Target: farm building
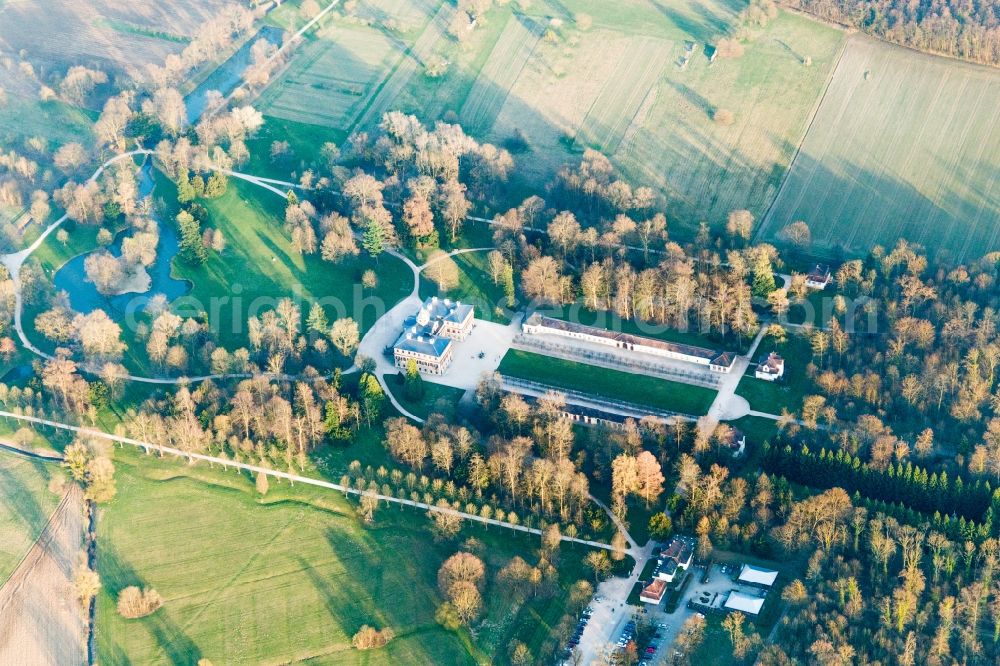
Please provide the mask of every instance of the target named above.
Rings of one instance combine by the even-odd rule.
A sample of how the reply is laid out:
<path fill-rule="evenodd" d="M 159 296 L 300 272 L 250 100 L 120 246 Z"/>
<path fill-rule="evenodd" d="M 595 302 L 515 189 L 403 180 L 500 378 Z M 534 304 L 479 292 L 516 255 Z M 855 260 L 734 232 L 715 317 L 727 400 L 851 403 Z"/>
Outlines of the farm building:
<path fill-rule="evenodd" d="M 754 616 L 759 615 L 764 603 L 764 598 L 751 596 L 735 590 L 729 593 L 723 606 L 726 611 L 739 611 Z"/>
<path fill-rule="evenodd" d="M 393 346 L 394 361 L 396 368 L 405 369 L 411 360 L 416 363 L 418 371 L 428 374 L 441 375 L 446 373 L 454 357 L 453 341 L 465 339 L 471 331 L 474 319 L 474 310 L 472 306 L 433 297 L 426 300 L 416 315 L 407 319 L 402 333 Z"/>
<path fill-rule="evenodd" d="M 784 372 L 784 359 L 773 351 L 767 356 L 762 358 L 755 372 L 755 377 L 767 381 L 775 381 L 783 376 Z"/>
<path fill-rule="evenodd" d="M 824 290 L 831 280 L 831 271 L 829 266 L 818 264 L 806 275 L 806 286 L 813 289 Z"/>
<path fill-rule="evenodd" d="M 527 335 L 555 335 L 613 347 L 633 352 L 642 353 L 707 366 L 713 372 L 730 373 L 737 356 L 731 352 L 721 352 L 696 346 L 673 343 L 651 338 L 622 333 L 547 317 L 535 313 L 522 323 L 522 332 Z"/>
<path fill-rule="evenodd" d="M 778 571 L 752 566 L 754 565 L 744 564 L 737 579 L 738 582 L 767 589 L 773 585 L 778 575 Z"/>
<path fill-rule="evenodd" d="M 659 604 L 662 600 L 665 594 L 667 587 L 666 581 L 659 579 L 654 579 L 650 584 L 644 587 L 640 594 L 641 601 L 650 604 Z"/>

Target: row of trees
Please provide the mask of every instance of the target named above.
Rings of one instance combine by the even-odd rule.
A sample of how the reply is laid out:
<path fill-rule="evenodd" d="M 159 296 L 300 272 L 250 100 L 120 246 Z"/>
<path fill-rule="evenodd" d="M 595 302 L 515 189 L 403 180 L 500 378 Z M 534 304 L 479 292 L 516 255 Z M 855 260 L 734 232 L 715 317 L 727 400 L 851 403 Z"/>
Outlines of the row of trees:
<path fill-rule="evenodd" d="M 973 520 L 993 522 L 984 515 L 990 508 L 994 494 L 989 481 L 979 480 L 966 484 L 960 475 L 950 480 L 946 471 L 932 472 L 911 463 L 891 465 L 884 470 L 878 470 L 863 464 L 857 456 L 852 456 L 841 449 L 834 452 L 823 448 L 817 454 L 804 445 L 797 449 L 790 446 L 772 446 L 765 444 L 762 465 L 768 472 L 783 476 L 795 482 L 817 488 L 837 486 L 872 499 L 890 502 L 897 501 L 925 513 L 957 514 Z"/>
<path fill-rule="evenodd" d="M 843 0 L 792 0 L 791 5 L 830 20 L 849 25 L 893 42 L 918 49 L 954 56 L 990 65 L 1000 65 L 1000 16 L 995 3 L 985 0 L 962 2 L 955 0 L 921 0 L 917 2 L 905 2 L 901 0 L 874 0 L 861 5 Z"/>

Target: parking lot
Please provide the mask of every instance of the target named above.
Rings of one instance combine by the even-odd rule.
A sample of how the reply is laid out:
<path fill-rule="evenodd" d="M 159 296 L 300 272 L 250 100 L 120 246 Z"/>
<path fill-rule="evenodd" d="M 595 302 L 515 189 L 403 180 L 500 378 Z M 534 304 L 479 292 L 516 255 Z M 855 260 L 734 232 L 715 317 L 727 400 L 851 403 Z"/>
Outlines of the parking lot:
<path fill-rule="evenodd" d="M 644 604 L 639 609 L 624 602 L 638 576 L 638 569 L 628 578 L 612 578 L 604 581 L 598 586 L 595 596 L 577 627 L 562 656 L 565 664 L 574 666 L 601 663 L 604 656 L 621 649 L 633 640 L 637 640 L 638 663 L 643 666 L 663 665 L 668 663 L 673 651 L 672 647 L 685 621 L 692 615 L 704 611 L 688 607 L 688 602 L 693 600 L 702 604 L 720 606 L 732 589 L 753 596 L 761 596 L 761 589 L 736 583 L 733 579 L 739 569 L 734 565 L 713 564 L 705 582 L 705 565 L 692 565 L 688 575 L 691 577 L 674 613 L 665 612 L 662 604 L 655 606 Z M 647 621 L 652 629 L 646 636 L 637 636 L 637 629 Z"/>

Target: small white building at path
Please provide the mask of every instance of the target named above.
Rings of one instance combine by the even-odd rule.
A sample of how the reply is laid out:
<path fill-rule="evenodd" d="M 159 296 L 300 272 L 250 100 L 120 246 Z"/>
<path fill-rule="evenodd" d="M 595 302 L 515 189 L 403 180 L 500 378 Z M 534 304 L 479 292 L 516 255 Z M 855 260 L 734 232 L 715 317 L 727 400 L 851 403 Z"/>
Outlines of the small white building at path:
<path fill-rule="evenodd" d="M 783 376 L 785 368 L 785 362 L 783 358 L 774 352 L 772 352 L 766 357 L 762 358 L 755 372 L 755 378 L 767 381 L 775 381 Z"/>

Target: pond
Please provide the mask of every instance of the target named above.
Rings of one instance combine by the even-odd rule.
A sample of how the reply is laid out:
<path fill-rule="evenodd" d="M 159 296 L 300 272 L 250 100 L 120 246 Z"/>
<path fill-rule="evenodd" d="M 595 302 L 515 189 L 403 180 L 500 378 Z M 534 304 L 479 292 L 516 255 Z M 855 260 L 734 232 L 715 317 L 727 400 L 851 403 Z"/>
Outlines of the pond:
<path fill-rule="evenodd" d="M 174 224 L 165 224 L 153 215 L 159 229 L 156 261 L 147 270 L 151 279 L 150 289 L 144 294 L 131 293 L 114 296 L 106 296 L 99 293 L 93 283 L 87 281 L 84 265 L 86 259 L 93 251 L 75 257 L 58 270 L 54 277 L 55 288 L 68 292 L 72 310 L 86 314 L 100 308 L 119 321 L 122 315 L 140 313 L 153 295 L 162 294 L 171 302 L 188 292 L 192 286 L 186 281 L 171 277 L 172 261 L 179 251 L 179 236 Z M 139 187 L 140 197 L 144 198 L 152 193 L 155 183 L 149 161 L 140 170 Z M 112 245 L 107 248 L 114 256 L 120 256 L 122 239 L 127 235 L 127 231 L 119 234 Z"/>
<path fill-rule="evenodd" d="M 216 90 L 227 96 L 235 89 L 240 82 L 244 72 L 251 62 L 251 50 L 254 44 L 260 39 L 264 39 L 276 46 L 280 46 L 285 32 L 277 27 L 265 26 L 253 37 L 249 40 L 232 56 L 221 65 L 191 93 L 185 99 L 189 123 L 195 124 L 204 111 L 208 92 Z"/>

